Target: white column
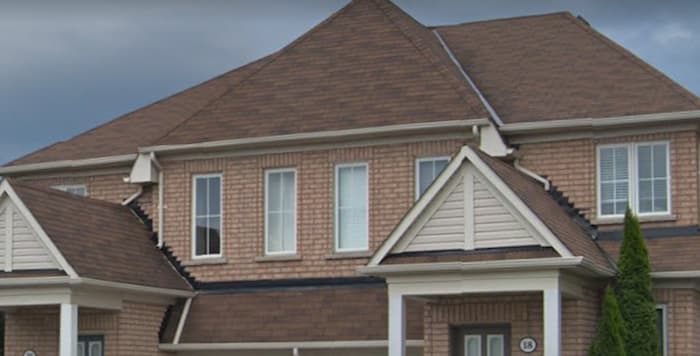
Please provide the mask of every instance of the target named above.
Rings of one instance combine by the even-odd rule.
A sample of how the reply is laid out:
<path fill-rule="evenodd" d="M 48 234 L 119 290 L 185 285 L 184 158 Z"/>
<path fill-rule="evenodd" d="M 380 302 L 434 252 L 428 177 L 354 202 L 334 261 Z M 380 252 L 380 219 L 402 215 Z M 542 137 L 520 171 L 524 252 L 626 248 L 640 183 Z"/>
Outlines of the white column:
<path fill-rule="evenodd" d="M 557 282 L 554 287 L 548 288 L 543 291 L 543 312 L 544 326 L 544 356 L 559 356 L 561 349 L 561 293 L 558 287 L 559 287 Z"/>
<path fill-rule="evenodd" d="M 405 303 L 403 294 L 397 291 L 390 284 L 388 294 L 388 321 L 389 327 L 388 334 L 389 338 L 388 343 L 388 356 L 405 356 L 406 332 L 405 307 Z"/>
<path fill-rule="evenodd" d="M 78 305 L 74 304 L 60 304 L 60 323 L 59 356 L 77 356 L 78 325 Z"/>

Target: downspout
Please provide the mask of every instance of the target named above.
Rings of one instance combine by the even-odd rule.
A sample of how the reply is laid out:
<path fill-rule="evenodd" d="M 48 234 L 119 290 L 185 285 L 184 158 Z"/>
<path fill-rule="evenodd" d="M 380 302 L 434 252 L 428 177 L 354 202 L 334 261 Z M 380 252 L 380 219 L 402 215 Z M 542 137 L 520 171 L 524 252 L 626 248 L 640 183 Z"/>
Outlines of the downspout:
<path fill-rule="evenodd" d="M 183 306 L 183 311 L 178 322 L 178 323 L 175 335 L 174 334 L 173 344 L 179 344 L 181 337 L 191 306 L 192 302 L 192 298 L 188 298 L 185 303 L 184 308 Z"/>
<path fill-rule="evenodd" d="M 151 160 L 154 164 L 158 170 L 158 234 L 158 238 L 157 247 L 162 248 L 164 244 L 164 233 L 163 229 L 164 223 L 164 176 L 161 164 L 158 161 L 154 152 L 151 152 Z"/>
<path fill-rule="evenodd" d="M 514 166 L 517 170 L 534 179 L 541 183 L 546 191 L 550 191 L 551 185 L 550 181 L 546 179 L 532 171 L 522 166 L 519 159 L 514 160 Z"/>
<path fill-rule="evenodd" d="M 139 185 L 139 187 L 137 191 L 131 196 L 122 202 L 122 206 L 127 206 L 133 202 L 137 199 L 143 194 L 143 190 L 144 190 L 142 185 Z"/>

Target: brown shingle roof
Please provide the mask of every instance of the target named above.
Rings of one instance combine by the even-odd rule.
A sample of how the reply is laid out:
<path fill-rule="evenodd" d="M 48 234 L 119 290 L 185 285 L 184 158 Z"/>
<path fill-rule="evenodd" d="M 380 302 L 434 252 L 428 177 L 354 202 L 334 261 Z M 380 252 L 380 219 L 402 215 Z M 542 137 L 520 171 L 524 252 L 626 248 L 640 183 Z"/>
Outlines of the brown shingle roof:
<path fill-rule="evenodd" d="M 189 285 L 176 271 L 150 239 L 151 234 L 132 212 L 126 207 L 116 204 L 80 197 L 46 188 L 39 188 L 22 182 L 10 181 L 11 186 L 70 265 L 80 277 L 116 282 L 171 289 L 186 290 L 191 289 Z"/>
<path fill-rule="evenodd" d="M 609 259 L 588 233 L 580 226 L 570 216 L 539 183 L 517 170 L 512 166 L 498 159 L 489 156 L 479 150 L 475 150 L 479 156 L 509 187 L 540 219 L 569 250 L 573 255 L 585 257 L 598 266 L 608 268 L 613 267 Z"/>
<path fill-rule="evenodd" d="M 463 66 L 492 105 L 506 123 L 560 119 L 613 117 L 636 114 L 695 110 L 700 109 L 700 99 L 655 69 L 569 13 L 543 15 L 469 23 L 460 25 L 437 27 L 440 33 Z"/>
<path fill-rule="evenodd" d="M 487 114 L 476 95 L 457 74 L 454 64 L 450 62 L 433 33 L 387 0 L 356 0 L 279 52 L 266 66 L 243 82 L 233 91 L 208 106 L 158 142 L 158 144 L 183 144 L 220 140 L 402 124 L 452 120 L 486 118 Z"/>

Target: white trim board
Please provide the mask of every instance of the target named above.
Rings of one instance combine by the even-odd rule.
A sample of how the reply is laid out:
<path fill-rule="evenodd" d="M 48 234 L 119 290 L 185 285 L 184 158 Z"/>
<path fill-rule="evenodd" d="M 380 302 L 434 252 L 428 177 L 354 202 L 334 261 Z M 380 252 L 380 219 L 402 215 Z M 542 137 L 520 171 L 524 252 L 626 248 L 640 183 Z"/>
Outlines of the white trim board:
<path fill-rule="evenodd" d="M 227 343 L 192 343 L 170 344 L 160 344 L 159 349 L 163 351 L 206 351 L 229 350 L 268 350 L 317 349 L 355 349 L 378 348 L 386 348 L 388 344 L 388 340 L 368 340 L 366 341 L 311 341 L 289 342 L 249 342 Z M 424 344 L 423 340 L 407 340 L 407 347 L 423 347 Z"/>
<path fill-rule="evenodd" d="M 453 177 L 459 174 L 465 162 L 469 162 L 480 176 L 514 208 L 525 221 L 529 222 L 532 229 L 550 246 L 563 257 L 573 257 L 572 253 L 554 234 L 500 178 L 490 167 L 481 160 L 476 152 L 470 146 L 464 146 L 443 171 L 425 193 L 414 205 L 380 247 L 371 259 L 368 266 L 378 266 L 382 261 L 410 231 L 441 193 Z"/>

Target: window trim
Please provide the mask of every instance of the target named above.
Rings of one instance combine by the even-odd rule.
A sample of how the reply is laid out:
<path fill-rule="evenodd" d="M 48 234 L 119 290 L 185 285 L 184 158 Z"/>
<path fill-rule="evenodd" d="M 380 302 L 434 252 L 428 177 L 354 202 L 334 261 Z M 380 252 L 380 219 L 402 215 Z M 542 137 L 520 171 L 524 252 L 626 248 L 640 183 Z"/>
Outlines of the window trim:
<path fill-rule="evenodd" d="M 639 217 L 661 217 L 671 215 L 673 210 L 671 191 L 672 191 L 671 150 L 671 142 L 667 140 L 606 144 L 597 145 L 596 150 L 596 215 L 598 220 L 615 219 L 624 218 L 624 214 L 612 214 L 606 215 L 602 214 L 601 179 L 601 149 L 627 147 L 628 161 L 628 170 L 629 174 L 628 181 L 628 203 L 631 207 L 634 213 Z M 664 144 L 666 148 L 667 192 L 668 205 L 666 211 L 641 213 L 639 211 L 639 189 L 638 166 L 638 150 L 639 146 L 655 145 Z"/>
<path fill-rule="evenodd" d="M 340 163 L 335 165 L 334 190 L 334 252 L 339 253 L 349 253 L 369 251 L 370 239 L 369 231 L 370 221 L 370 179 L 369 162 L 351 162 L 349 163 Z M 366 247 L 360 248 L 349 248 L 341 249 L 339 246 L 339 226 L 338 222 L 339 214 L 339 173 L 342 168 L 353 168 L 356 167 L 364 167 L 366 172 L 366 190 L 365 194 L 366 204 L 366 221 L 367 223 L 365 228 L 366 232 Z"/>
<path fill-rule="evenodd" d="M 105 336 L 102 334 L 79 334 L 78 339 L 78 343 L 82 342 L 85 345 L 84 354 L 89 355 L 89 347 L 91 343 L 100 343 L 101 347 L 102 355 L 105 355 Z"/>
<path fill-rule="evenodd" d="M 58 185 L 54 185 L 50 187 L 53 189 L 58 190 L 63 192 L 70 193 L 68 190 L 70 189 L 81 188 L 83 189 L 85 193 L 84 195 L 79 195 L 75 194 L 73 195 L 84 197 L 88 197 L 89 195 L 87 184 L 62 184 Z"/>
<path fill-rule="evenodd" d="M 298 227 L 297 220 L 298 216 L 297 212 L 298 206 L 298 176 L 296 168 L 276 168 L 272 169 L 266 169 L 264 173 L 264 242 L 265 256 L 291 256 L 296 255 L 298 246 L 297 238 L 298 236 L 297 231 Z M 293 215 L 294 213 L 293 222 L 293 250 L 274 252 L 269 251 L 269 238 L 268 234 L 269 228 L 268 210 L 269 184 L 269 178 L 271 174 L 280 173 L 288 173 L 290 172 L 294 174 L 294 208 Z"/>
<path fill-rule="evenodd" d="M 223 257 L 224 235 L 224 202 L 223 198 L 224 194 L 224 178 L 222 173 L 211 173 L 207 174 L 196 174 L 192 175 L 191 187 L 192 191 L 191 196 L 191 217 L 190 221 L 191 227 L 191 254 L 193 260 L 197 260 L 218 259 Z M 197 179 L 203 178 L 219 178 L 220 180 L 219 198 L 220 208 L 220 227 L 221 227 L 219 239 L 219 254 L 210 254 L 196 255 L 196 205 L 197 191 L 196 187 Z"/>
<path fill-rule="evenodd" d="M 417 158 L 415 162 L 414 176 L 415 178 L 415 200 L 419 199 L 421 195 L 420 192 L 420 164 L 424 162 L 442 160 L 446 160 L 448 165 L 452 157 L 448 156 L 427 156 L 425 157 Z"/>
<path fill-rule="evenodd" d="M 662 326 L 663 330 L 658 330 L 662 334 L 663 340 L 663 345 L 661 345 L 662 349 L 662 356 L 668 356 L 668 337 L 669 335 L 668 330 L 669 325 L 668 324 L 668 304 L 658 304 L 655 306 L 655 310 L 662 310 Z"/>

